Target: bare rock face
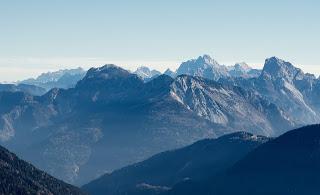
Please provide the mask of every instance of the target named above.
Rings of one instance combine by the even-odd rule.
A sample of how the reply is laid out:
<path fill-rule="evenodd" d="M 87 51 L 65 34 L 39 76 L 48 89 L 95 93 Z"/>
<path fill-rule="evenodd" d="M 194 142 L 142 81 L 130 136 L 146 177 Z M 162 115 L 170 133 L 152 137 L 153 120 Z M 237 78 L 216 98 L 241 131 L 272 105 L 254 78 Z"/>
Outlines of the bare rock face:
<path fill-rule="evenodd" d="M 233 128 L 234 129 L 240 129 L 255 133 L 271 136 L 281 133 L 275 130 L 281 127 L 287 129 L 295 125 L 286 115 L 284 111 L 280 109 L 275 105 L 264 99 L 260 96 L 250 91 L 247 91 L 235 86 L 224 85 L 216 82 L 197 77 L 179 76 L 172 85 L 172 93 L 177 100 L 183 103 L 186 107 L 194 112 L 198 115 L 211 121 L 214 123 Z M 270 116 L 276 116 L 281 123 L 276 123 Z"/>
<path fill-rule="evenodd" d="M 143 66 L 142 66 L 138 68 L 137 69 L 134 73 L 135 74 L 136 74 L 146 82 L 150 81 L 151 80 L 156 77 L 161 75 L 161 72 L 160 72 L 156 70 L 152 70 L 147 67 Z"/>
<path fill-rule="evenodd" d="M 217 81 L 222 78 L 239 78 L 237 77 L 246 78 L 253 78 L 257 77 L 261 74 L 261 70 L 254 69 L 250 67 L 250 66 L 243 62 L 241 63 L 237 63 L 233 66 L 228 66 L 219 64 L 219 63 L 208 55 L 202 55 L 204 56 L 200 56 L 196 59 L 193 59 L 182 63 L 177 70 L 175 74 L 176 76 L 180 75 L 184 75 L 197 76 Z"/>
<path fill-rule="evenodd" d="M 202 55 L 204 56 L 200 56 L 196 59 L 193 59 L 183 63 L 179 67 L 176 72 L 177 75 L 187 75 L 203 77 L 208 79 L 217 80 L 223 77 L 225 77 L 229 76 L 228 70 L 226 66 L 221 65 L 216 61 L 213 59 L 208 55 Z"/>
<path fill-rule="evenodd" d="M 295 67 L 290 63 L 275 57 L 267 58 L 261 74 L 258 78 L 246 79 L 240 78 L 231 80 L 224 80 L 224 82 L 239 86 L 245 89 L 253 91 L 276 105 L 287 113 L 291 120 L 300 125 L 304 125 L 318 123 L 320 119 L 319 104 L 317 100 L 320 96 L 319 92 L 320 82 L 314 75 L 306 74 L 300 69 Z"/>

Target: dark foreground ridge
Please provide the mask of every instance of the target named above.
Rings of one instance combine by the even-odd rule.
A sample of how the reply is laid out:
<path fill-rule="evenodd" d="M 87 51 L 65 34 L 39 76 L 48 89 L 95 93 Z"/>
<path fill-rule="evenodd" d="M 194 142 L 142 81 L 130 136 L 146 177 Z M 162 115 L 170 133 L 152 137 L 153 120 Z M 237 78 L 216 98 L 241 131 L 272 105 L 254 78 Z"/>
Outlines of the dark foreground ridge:
<path fill-rule="evenodd" d="M 261 136 L 257 136 L 244 132 L 239 132 L 223 136 L 217 139 L 206 139 L 195 143 L 181 149 L 165 152 L 154 156 L 147 160 L 121 169 L 110 174 L 107 174 L 96 180 L 84 186 L 83 189 L 95 195 L 100 194 L 120 195 L 121 194 L 154 194 L 170 190 L 175 184 L 187 180 L 196 180 L 207 177 L 211 175 L 224 170 L 232 165 L 248 153 L 261 144 L 269 140 L 268 138 Z"/>
<path fill-rule="evenodd" d="M 194 182 L 185 182 L 175 186 L 168 194 L 173 194 L 177 195 L 184 194 L 212 194 L 229 195 L 233 194 L 248 195 L 253 195 L 257 194 L 262 195 L 272 194 L 281 195 L 285 194 L 296 195 L 304 194 L 313 195 L 320 194 L 320 125 L 312 125 L 288 132 L 281 136 L 260 146 L 237 163 L 225 173 L 218 175 L 214 175 L 209 178 Z"/>
<path fill-rule="evenodd" d="M 19 159 L 16 155 L 10 152 L 4 148 L 0 146 L 0 194 L 30 194 L 45 195 L 54 194 L 73 195 L 77 195 L 86 194 L 79 189 L 73 186 L 56 179 L 42 171 L 39 170 L 32 165 L 24 161 Z"/>

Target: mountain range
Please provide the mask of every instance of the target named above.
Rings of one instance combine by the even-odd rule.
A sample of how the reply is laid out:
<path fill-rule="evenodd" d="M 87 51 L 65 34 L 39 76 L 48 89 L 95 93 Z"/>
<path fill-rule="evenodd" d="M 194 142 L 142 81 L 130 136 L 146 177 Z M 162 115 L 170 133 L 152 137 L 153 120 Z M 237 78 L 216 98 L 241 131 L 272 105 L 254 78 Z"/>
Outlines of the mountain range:
<path fill-rule="evenodd" d="M 218 129 L 219 125 L 198 116 L 173 98 L 170 92 L 170 86 L 173 81 L 172 77 L 162 76 L 147 83 L 134 74 L 113 65 L 107 65 L 100 68 L 89 70 L 85 78 L 77 83 L 76 88 L 71 88 L 67 90 L 55 89 L 40 97 L 36 97 L 21 93 L 2 93 L 0 102 L 3 104 L 2 117 L 1 139 L 7 147 L 12 149 L 41 168 L 58 177 L 70 182 L 80 182 L 84 182 L 96 177 L 100 174 L 143 159 L 157 152 L 182 146 L 203 138 L 216 136 L 220 133 Z"/>
<path fill-rule="evenodd" d="M 175 74 L 178 75 L 182 75 L 184 74 L 193 76 L 197 76 L 213 80 L 218 80 L 222 78 L 236 77 L 248 78 L 257 77 L 259 76 L 261 71 L 256 69 L 253 69 L 243 62 L 241 63 L 237 63 L 233 66 L 228 66 L 219 64 L 216 60 L 212 59 L 209 55 L 202 55 L 204 56 L 200 56 L 196 59 L 193 59 L 182 63 L 178 69 L 177 69 Z"/>
<path fill-rule="evenodd" d="M 25 84 L 37 86 L 45 89 L 48 91 L 53 88 L 63 88 L 65 89 L 73 87 L 77 84 L 76 83 L 84 77 L 86 73 L 86 71 L 81 68 L 76 68 L 78 69 L 67 69 L 51 72 L 44 73 L 39 76 L 36 78 L 31 78 L 18 82 L 20 84 Z"/>
<path fill-rule="evenodd" d="M 73 87 L 64 89 L 54 88 L 41 96 L 35 96 L 22 92 L 4 91 L 0 93 L 0 140 L 3 145 L 50 174 L 69 183 L 80 185 L 87 183 L 103 174 L 143 160 L 157 153 L 182 147 L 205 138 L 216 138 L 226 134 L 238 131 L 246 131 L 256 135 L 271 136 L 277 136 L 296 127 L 319 122 L 319 111 L 320 84 L 318 79 L 309 74 L 305 74 L 290 63 L 274 57 L 266 59 L 263 71 L 253 70 L 242 64 L 237 65 L 232 68 L 220 65 L 209 56 L 205 55 L 194 60 L 190 60 L 182 64 L 176 73 L 169 71 L 165 74 L 155 77 L 148 81 L 137 75 L 114 65 L 106 65 L 99 68 L 91 68 L 82 79 L 77 82 Z M 230 70 L 239 73 L 239 69 L 248 74 L 253 71 L 256 76 L 232 76 Z"/>
<path fill-rule="evenodd" d="M 218 80 L 221 78 L 237 77 L 248 78 L 258 77 L 261 73 L 261 70 L 251 68 L 246 62 L 237 63 L 233 66 L 228 66 L 219 64 L 218 62 L 213 59 L 208 55 L 204 55 L 199 57 L 196 59 L 192 59 L 182 63 L 179 67 L 175 72 L 169 69 L 166 70 L 163 74 L 167 75 L 173 78 L 180 75 L 185 75 L 196 76 L 206 78 L 212 80 Z M 146 81 L 150 81 L 155 77 L 161 75 L 161 72 L 156 70 L 152 70 L 145 66 L 142 66 L 132 73 L 136 74 Z"/>

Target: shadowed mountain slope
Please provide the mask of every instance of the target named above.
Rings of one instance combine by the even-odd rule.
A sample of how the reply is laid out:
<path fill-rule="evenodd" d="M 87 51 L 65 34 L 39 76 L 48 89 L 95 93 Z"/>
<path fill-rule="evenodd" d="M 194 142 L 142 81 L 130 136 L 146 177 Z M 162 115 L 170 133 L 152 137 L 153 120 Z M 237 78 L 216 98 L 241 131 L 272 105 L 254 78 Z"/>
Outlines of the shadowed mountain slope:
<path fill-rule="evenodd" d="M 208 177 L 211 175 L 224 170 L 246 155 L 249 152 L 261 144 L 269 140 L 261 136 L 255 136 L 251 134 L 243 132 L 238 132 L 215 139 L 208 139 L 199 141 L 187 147 L 172 151 L 161 153 L 150 158 L 142 162 L 129 166 L 105 175 L 98 179 L 84 186 L 83 189 L 93 194 L 118 194 L 152 194 L 161 191 L 165 191 L 169 189 L 175 184 L 182 181 L 191 179 L 196 180 Z"/>
<path fill-rule="evenodd" d="M 0 146 L 0 194 L 39 194 L 43 195 L 54 194 L 77 195 L 86 194 L 79 189 L 56 179 L 42 171 L 39 170 L 30 164 L 24 161 L 19 159 L 16 155 L 10 152 L 4 148 Z"/>
<path fill-rule="evenodd" d="M 319 185 L 320 179 L 319 173 L 320 169 L 320 152 L 319 148 L 320 138 L 320 125 L 312 125 L 288 132 L 283 135 L 260 146 L 245 157 L 225 172 L 218 175 L 215 175 L 208 179 L 203 179 L 202 181 L 181 183 L 173 188 L 168 194 L 221 194 L 225 195 L 238 194 L 260 194 L 264 195 L 271 194 L 308 194 L 315 195 L 320 193 L 320 189 Z"/>

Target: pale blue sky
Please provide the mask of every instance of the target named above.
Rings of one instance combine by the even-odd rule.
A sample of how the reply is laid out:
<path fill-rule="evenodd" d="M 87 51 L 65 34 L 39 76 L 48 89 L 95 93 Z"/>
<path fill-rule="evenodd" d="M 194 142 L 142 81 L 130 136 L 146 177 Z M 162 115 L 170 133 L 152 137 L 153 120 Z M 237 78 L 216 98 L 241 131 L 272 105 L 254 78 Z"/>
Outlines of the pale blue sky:
<path fill-rule="evenodd" d="M 168 67 L 175 69 L 180 62 L 204 54 L 209 54 L 219 62 L 225 64 L 232 64 L 243 61 L 247 62 L 253 66 L 261 67 L 266 57 L 276 56 L 292 62 L 307 72 L 320 73 L 320 1 L 314 0 L 297 1 L 293 0 L 270 0 L 266 1 L 250 0 L 224 0 L 219 1 L 211 0 L 184 1 L 180 0 L 100 0 L 18 0 L 0 0 L 0 81 L 10 81 L 36 75 L 43 71 L 82 66 L 86 68 L 107 63 L 116 63 L 130 70 L 141 64 L 162 70 Z"/>

